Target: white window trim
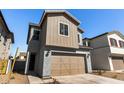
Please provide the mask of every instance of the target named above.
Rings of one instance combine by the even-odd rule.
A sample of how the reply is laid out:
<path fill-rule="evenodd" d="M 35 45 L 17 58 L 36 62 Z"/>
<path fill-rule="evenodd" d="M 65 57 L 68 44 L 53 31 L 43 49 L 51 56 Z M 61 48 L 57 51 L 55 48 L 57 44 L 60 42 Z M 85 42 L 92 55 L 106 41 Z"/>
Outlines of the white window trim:
<path fill-rule="evenodd" d="M 58 21 L 58 35 L 60 36 L 69 37 L 70 32 L 69 29 L 69 24 L 65 22 L 60 21 L 59 23 Z M 60 23 L 64 24 L 68 26 L 68 35 L 64 35 L 60 34 Z"/>

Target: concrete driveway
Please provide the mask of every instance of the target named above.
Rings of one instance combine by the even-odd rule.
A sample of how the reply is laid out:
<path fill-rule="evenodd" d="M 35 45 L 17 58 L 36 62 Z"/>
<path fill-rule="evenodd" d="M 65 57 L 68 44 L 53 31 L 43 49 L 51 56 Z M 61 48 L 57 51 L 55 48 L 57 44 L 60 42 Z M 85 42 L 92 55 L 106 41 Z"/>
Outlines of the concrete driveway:
<path fill-rule="evenodd" d="M 56 83 L 61 84 L 124 84 L 124 81 L 114 79 L 100 76 L 89 74 L 80 74 L 82 75 L 78 75 L 64 76 L 59 76 L 53 77 L 56 81 Z M 52 85 L 52 82 L 55 83 L 53 79 L 46 79 L 44 80 L 40 78 L 32 76 L 28 76 L 30 84 L 47 84 L 51 83 Z"/>
<path fill-rule="evenodd" d="M 81 75 L 67 76 L 62 76 L 54 77 L 59 83 L 64 84 L 124 84 L 124 81 L 114 79 L 100 76 L 89 74 L 83 74 Z"/>

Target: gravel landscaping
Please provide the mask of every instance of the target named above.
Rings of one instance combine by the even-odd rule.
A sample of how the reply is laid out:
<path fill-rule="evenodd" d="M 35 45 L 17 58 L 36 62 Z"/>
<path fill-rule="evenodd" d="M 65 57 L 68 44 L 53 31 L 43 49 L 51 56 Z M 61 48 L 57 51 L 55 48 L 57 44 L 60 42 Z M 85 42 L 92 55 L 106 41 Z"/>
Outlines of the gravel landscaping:
<path fill-rule="evenodd" d="M 0 84 L 28 84 L 29 83 L 28 78 L 27 76 L 19 73 L 13 73 L 11 76 L 10 82 L 8 79 L 8 75 L 0 75 Z"/>

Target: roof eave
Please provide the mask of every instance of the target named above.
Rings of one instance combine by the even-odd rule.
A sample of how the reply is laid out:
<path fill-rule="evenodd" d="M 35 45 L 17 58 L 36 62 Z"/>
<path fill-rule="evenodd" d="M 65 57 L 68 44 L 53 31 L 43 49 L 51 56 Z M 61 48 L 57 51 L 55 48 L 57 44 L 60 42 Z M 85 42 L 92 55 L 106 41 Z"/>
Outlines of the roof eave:
<path fill-rule="evenodd" d="M 82 28 L 78 27 L 78 31 L 81 31 L 79 32 L 84 33 L 84 30 Z"/>
<path fill-rule="evenodd" d="M 13 45 L 15 43 L 14 39 L 14 35 L 12 31 L 11 34 L 11 38 Z"/>
<path fill-rule="evenodd" d="M 79 24 L 80 24 L 80 21 L 67 11 L 65 10 L 44 10 L 44 11 L 39 24 L 41 25 L 47 13 L 64 13 L 68 15 L 69 16 Z"/>
<path fill-rule="evenodd" d="M 14 36 L 13 32 L 10 31 L 7 25 L 2 13 L 0 9 L 0 15 L 6 28 L 8 33 L 11 35 L 12 43 L 14 43 Z"/>

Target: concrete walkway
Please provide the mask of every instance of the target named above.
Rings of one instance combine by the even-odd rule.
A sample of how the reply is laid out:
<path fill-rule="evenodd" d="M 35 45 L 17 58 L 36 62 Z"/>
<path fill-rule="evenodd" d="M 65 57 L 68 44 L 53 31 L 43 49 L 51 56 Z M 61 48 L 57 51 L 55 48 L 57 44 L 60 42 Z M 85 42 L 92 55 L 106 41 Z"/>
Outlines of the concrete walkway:
<path fill-rule="evenodd" d="M 53 81 L 53 79 L 44 79 L 44 80 L 36 76 L 32 76 L 30 75 L 28 76 L 29 82 L 29 84 L 51 84 Z"/>
<path fill-rule="evenodd" d="M 29 74 L 28 78 L 29 80 L 29 84 L 41 84 L 42 82 L 41 83 L 41 78 L 34 76 L 30 76 Z"/>
<path fill-rule="evenodd" d="M 114 79 L 100 76 L 89 74 L 80 74 L 82 75 L 76 75 L 64 76 L 60 76 L 52 77 L 60 84 L 124 84 L 124 81 Z M 48 79 L 42 80 L 41 78 L 33 76 L 28 76 L 30 84 L 48 84 L 53 82 L 53 79 Z"/>

